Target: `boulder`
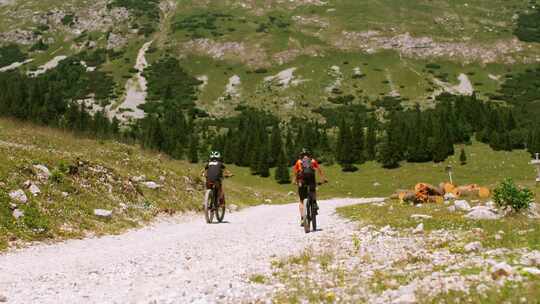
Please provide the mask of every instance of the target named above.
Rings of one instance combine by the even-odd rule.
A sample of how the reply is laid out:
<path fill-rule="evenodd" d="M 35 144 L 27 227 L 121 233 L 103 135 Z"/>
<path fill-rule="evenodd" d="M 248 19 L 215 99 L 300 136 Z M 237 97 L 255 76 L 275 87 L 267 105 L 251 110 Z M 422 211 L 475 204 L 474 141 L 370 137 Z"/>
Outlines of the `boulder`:
<path fill-rule="evenodd" d="M 447 200 L 454 200 L 458 197 L 455 194 L 451 193 L 447 193 L 444 195 L 444 199 Z"/>
<path fill-rule="evenodd" d="M 525 267 L 527 268 L 523 268 L 522 271 L 526 273 L 531 275 L 540 276 L 540 269 L 533 267 Z"/>
<path fill-rule="evenodd" d="M 514 272 L 513 267 L 504 262 L 500 263 L 496 264 L 492 267 L 491 271 L 491 275 L 494 280 L 498 279 L 502 277 L 511 275 Z"/>
<path fill-rule="evenodd" d="M 25 203 L 29 200 L 28 199 L 24 191 L 20 189 L 18 190 L 10 191 L 9 196 L 13 201 L 20 203 Z"/>
<path fill-rule="evenodd" d="M 146 176 L 144 175 L 140 175 L 142 176 L 135 176 L 130 179 L 134 182 L 144 182 L 146 180 Z"/>
<path fill-rule="evenodd" d="M 16 210 L 13 210 L 12 215 L 15 219 L 19 219 L 20 217 L 24 216 L 24 212 L 18 209 L 14 209 Z"/>
<path fill-rule="evenodd" d="M 99 217 L 106 218 L 111 218 L 112 216 L 112 211 L 108 210 L 100 209 L 94 209 L 94 215 Z"/>
<path fill-rule="evenodd" d="M 416 297 L 414 293 L 405 293 L 392 301 L 392 304 L 410 304 L 417 303 L 417 301 Z"/>
<path fill-rule="evenodd" d="M 465 216 L 466 218 L 476 220 L 495 220 L 500 218 L 500 216 L 492 211 L 491 210 L 490 208 L 483 206 L 478 206 L 473 209 L 467 214 Z"/>
<path fill-rule="evenodd" d="M 145 186 L 150 189 L 157 189 L 162 187 L 162 186 L 152 181 L 148 181 L 148 182 L 141 183 Z"/>
<path fill-rule="evenodd" d="M 540 251 L 535 251 L 537 250 L 533 251 L 523 255 L 521 259 L 521 264 L 529 266 L 540 266 Z"/>
<path fill-rule="evenodd" d="M 30 194 L 31 192 L 33 196 L 38 196 L 41 192 L 39 188 L 39 187 L 32 183 L 29 187 L 28 190 L 29 188 Z"/>
<path fill-rule="evenodd" d="M 456 210 L 463 211 L 469 211 L 471 208 L 469 204 L 466 200 L 459 200 L 455 201 L 454 205 L 456 209 Z"/>
<path fill-rule="evenodd" d="M 33 167 L 37 172 L 37 176 L 40 180 L 44 180 L 45 181 L 49 179 L 51 175 L 51 173 L 49 169 L 46 166 L 42 165 L 34 165 Z"/>
<path fill-rule="evenodd" d="M 464 246 L 465 253 L 466 252 L 468 253 L 473 252 L 477 252 L 481 250 L 482 249 L 482 245 L 480 242 L 476 241 L 477 242 L 472 242 Z"/>
<path fill-rule="evenodd" d="M 425 224 L 421 223 L 414 229 L 413 230 L 413 234 L 422 234 L 424 231 L 424 225 Z"/>

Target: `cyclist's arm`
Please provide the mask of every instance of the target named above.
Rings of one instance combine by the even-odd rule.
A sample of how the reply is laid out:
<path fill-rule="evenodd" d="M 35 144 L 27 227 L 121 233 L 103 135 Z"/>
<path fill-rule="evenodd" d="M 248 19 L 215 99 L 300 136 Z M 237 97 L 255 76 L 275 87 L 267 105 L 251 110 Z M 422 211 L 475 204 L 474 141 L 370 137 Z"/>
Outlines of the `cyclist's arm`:
<path fill-rule="evenodd" d="M 327 182 L 327 179 L 320 166 L 317 169 L 317 170 L 319 174 L 319 175 L 323 181 L 323 182 Z"/>
<path fill-rule="evenodd" d="M 316 166 L 315 164 L 315 169 L 316 169 L 319 175 L 323 181 L 323 182 L 327 182 L 326 176 L 325 175 L 319 163 L 317 162 L 315 162 Z"/>
<path fill-rule="evenodd" d="M 298 168 L 297 168 L 298 166 L 296 162 L 295 164 L 292 168 L 293 183 L 297 185 L 298 185 Z"/>

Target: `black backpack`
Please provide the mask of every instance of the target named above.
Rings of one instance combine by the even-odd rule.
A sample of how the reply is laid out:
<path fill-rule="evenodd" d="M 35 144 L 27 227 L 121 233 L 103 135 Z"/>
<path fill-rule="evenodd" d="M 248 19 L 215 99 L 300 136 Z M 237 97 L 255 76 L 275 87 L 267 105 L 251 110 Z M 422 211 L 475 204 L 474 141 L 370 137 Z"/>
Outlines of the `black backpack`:
<path fill-rule="evenodd" d="M 306 179 L 313 179 L 315 176 L 315 170 L 313 167 L 313 163 L 311 158 L 306 158 L 301 160 L 302 169 L 301 173 L 303 178 Z"/>

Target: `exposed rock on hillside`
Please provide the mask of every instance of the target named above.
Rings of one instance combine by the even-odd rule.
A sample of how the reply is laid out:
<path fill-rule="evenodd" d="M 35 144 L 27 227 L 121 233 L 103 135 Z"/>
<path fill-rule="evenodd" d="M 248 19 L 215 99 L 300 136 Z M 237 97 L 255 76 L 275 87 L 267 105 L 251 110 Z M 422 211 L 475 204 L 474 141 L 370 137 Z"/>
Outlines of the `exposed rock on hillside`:
<path fill-rule="evenodd" d="M 333 45 L 338 48 L 344 50 L 352 50 L 356 49 L 369 53 L 373 53 L 382 50 L 397 50 L 401 55 L 416 58 L 427 58 L 448 57 L 464 63 L 469 63 L 475 61 L 479 61 L 483 63 L 490 63 L 501 61 L 508 63 L 521 62 L 534 62 L 537 58 L 530 58 L 516 55 L 523 51 L 526 45 L 517 39 L 507 40 L 501 40 L 493 43 L 485 44 L 466 42 L 437 42 L 428 37 L 414 37 L 407 33 L 398 35 L 391 37 L 385 36 L 379 32 L 375 31 L 359 32 L 353 32 L 343 31 L 341 36 L 333 39 Z"/>
<path fill-rule="evenodd" d="M 197 54 L 205 54 L 215 59 L 224 60 L 224 59 L 238 61 L 243 63 L 251 67 L 258 67 L 269 66 L 270 64 L 267 59 L 267 55 L 264 49 L 257 44 L 253 45 L 248 45 L 243 42 L 219 42 L 206 38 L 204 39 L 198 39 L 189 41 L 181 46 L 181 51 L 184 53 Z"/>

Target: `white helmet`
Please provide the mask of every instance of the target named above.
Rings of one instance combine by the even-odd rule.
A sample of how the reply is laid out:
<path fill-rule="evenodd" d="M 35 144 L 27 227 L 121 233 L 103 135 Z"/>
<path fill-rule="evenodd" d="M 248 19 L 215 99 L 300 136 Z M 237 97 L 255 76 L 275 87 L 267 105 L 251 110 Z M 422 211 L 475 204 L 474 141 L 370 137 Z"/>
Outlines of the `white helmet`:
<path fill-rule="evenodd" d="M 221 157 L 221 156 L 220 152 L 216 151 L 212 151 L 210 154 L 210 159 L 220 159 Z"/>

